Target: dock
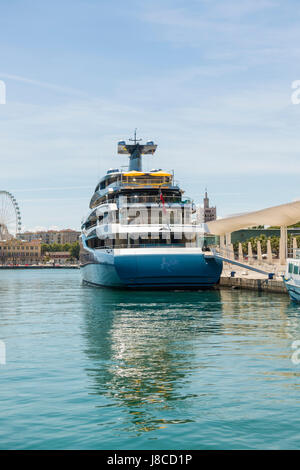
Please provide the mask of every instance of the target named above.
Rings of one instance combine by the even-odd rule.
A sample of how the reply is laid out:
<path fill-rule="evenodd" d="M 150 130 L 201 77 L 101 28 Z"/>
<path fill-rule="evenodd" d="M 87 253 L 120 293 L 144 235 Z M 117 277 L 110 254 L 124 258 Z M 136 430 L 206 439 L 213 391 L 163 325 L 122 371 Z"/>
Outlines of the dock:
<path fill-rule="evenodd" d="M 266 291 L 272 293 L 280 293 L 288 295 L 286 288 L 282 280 L 277 280 L 248 278 L 246 279 L 242 277 L 233 277 L 221 276 L 220 283 L 220 287 L 236 288 L 241 289 L 261 291 Z"/>
<path fill-rule="evenodd" d="M 269 279 L 265 276 L 261 274 L 248 271 L 236 270 L 233 277 L 230 270 L 224 268 L 220 280 L 219 286 L 222 288 L 233 288 L 268 292 L 273 293 L 279 293 L 283 294 L 288 295 L 288 293 L 282 278 L 281 274 L 277 274 L 273 279 Z"/>

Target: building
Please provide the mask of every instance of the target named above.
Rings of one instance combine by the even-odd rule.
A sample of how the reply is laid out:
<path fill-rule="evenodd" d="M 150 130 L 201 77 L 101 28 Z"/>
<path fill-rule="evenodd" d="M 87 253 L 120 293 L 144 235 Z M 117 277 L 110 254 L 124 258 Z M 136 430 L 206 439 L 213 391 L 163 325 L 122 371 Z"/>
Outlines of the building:
<path fill-rule="evenodd" d="M 19 239 L 27 241 L 37 240 L 41 240 L 42 243 L 49 244 L 56 243 L 60 244 L 64 244 L 68 243 L 71 244 L 79 240 L 80 232 L 74 230 L 68 229 L 58 231 L 56 230 L 41 231 L 35 232 L 25 232 L 18 235 Z"/>
<path fill-rule="evenodd" d="M 209 200 L 208 195 L 206 190 L 205 192 L 205 196 L 203 200 L 204 218 L 204 223 L 216 220 L 217 216 L 216 210 L 216 206 L 212 207 L 209 206 Z"/>
<path fill-rule="evenodd" d="M 28 242 L 15 239 L 11 239 L 6 241 L 0 241 L 0 264 L 17 264 L 24 265 L 37 264 L 42 261 L 41 246 L 41 240 L 33 240 Z"/>
<path fill-rule="evenodd" d="M 198 224 L 205 223 L 216 220 L 217 216 L 216 207 L 210 207 L 209 204 L 209 200 L 208 195 L 206 190 L 205 192 L 205 196 L 203 200 L 203 206 L 198 205 L 196 209 L 196 219 Z"/>

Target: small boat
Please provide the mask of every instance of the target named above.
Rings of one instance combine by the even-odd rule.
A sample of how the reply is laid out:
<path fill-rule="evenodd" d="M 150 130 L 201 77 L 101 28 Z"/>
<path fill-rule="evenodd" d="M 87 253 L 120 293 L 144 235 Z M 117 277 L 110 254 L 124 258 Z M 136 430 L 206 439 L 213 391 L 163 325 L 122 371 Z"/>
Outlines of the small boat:
<path fill-rule="evenodd" d="M 284 274 L 283 279 L 289 294 L 290 298 L 294 301 L 300 302 L 300 250 L 295 249 L 294 251 L 293 258 L 288 258 L 287 261 L 285 276 Z"/>

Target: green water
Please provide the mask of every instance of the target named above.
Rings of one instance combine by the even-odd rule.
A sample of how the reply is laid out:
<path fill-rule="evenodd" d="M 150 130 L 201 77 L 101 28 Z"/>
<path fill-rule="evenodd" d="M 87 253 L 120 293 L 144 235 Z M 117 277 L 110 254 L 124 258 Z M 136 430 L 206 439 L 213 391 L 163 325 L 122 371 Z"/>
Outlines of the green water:
<path fill-rule="evenodd" d="M 192 292 L 130 292 L 81 286 L 80 271 L 74 270 L 0 271 L 0 339 L 6 344 L 6 365 L 0 365 L 0 449 L 226 449 L 266 448 L 273 449 L 300 448 L 300 366 L 291 361 L 293 341 L 300 339 L 300 307 L 284 296 L 233 290 Z"/>

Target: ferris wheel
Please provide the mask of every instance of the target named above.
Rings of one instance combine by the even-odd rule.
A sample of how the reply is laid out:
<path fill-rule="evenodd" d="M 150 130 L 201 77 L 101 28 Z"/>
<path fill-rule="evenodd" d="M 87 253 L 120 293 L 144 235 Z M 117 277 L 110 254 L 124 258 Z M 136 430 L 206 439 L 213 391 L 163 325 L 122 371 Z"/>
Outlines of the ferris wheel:
<path fill-rule="evenodd" d="M 16 236 L 21 230 L 21 215 L 19 207 L 17 202 L 14 196 L 8 191 L 0 190 L 0 240 L 6 240 Z"/>

